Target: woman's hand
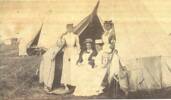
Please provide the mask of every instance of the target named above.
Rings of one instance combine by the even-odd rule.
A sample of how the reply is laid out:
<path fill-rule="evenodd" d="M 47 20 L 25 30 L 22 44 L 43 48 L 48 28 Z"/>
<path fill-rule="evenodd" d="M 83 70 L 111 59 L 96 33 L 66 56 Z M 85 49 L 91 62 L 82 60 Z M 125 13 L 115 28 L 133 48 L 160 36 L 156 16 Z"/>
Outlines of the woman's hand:
<path fill-rule="evenodd" d="M 82 63 L 77 63 L 77 67 L 78 65 L 80 68 L 81 64 Z"/>
<path fill-rule="evenodd" d="M 94 68 L 101 68 L 97 65 L 94 65 Z"/>
<path fill-rule="evenodd" d="M 114 74 L 113 77 L 116 81 L 119 81 L 119 77 L 118 74 Z"/>
<path fill-rule="evenodd" d="M 80 66 L 81 64 L 79 61 L 79 59 L 76 63 L 76 65 Z"/>

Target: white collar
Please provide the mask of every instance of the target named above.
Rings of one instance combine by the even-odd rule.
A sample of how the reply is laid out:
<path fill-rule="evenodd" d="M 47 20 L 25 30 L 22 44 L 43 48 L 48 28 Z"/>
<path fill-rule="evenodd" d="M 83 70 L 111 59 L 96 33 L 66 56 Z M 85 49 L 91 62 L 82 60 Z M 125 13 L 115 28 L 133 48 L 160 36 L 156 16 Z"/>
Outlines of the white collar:
<path fill-rule="evenodd" d="M 85 52 L 92 53 L 92 50 L 88 50 Z"/>
<path fill-rule="evenodd" d="M 74 33 L 72 32 L 67 32 L 67 35 L 71 36 L 69 35 L 74 35 Z"/>
<path fill-rule="evenodd" d="M 73 34 L 73 32 L 66 32 L 69 34 Z"/>
<path fill-rule="evenodd" d="M 105 31 L 110 33 L 111 31 L 112 33 L 113 28 L 112 28 L 108 31 L 107 30 Z"/>

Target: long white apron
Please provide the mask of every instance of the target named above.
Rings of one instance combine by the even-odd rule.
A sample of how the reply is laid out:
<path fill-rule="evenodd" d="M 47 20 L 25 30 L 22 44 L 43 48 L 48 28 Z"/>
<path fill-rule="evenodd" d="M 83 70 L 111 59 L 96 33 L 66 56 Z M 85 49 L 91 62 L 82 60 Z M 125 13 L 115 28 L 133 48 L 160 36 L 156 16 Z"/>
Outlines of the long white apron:
<path fill-rule="evenodd" d="M 43 56 L 40 66 L 39 73 L 39 82 L 41 83 L 45 83 L 43 84 L 49 88 L 52 88 L 53 83 L 55 74 L 55 57 L 56 55 L 60 50 L 62 48 L 56 47 L 52 48 L 50 48 Z"/>
<path fill-rule="evenodd" d="M 61 83 L 66 84 L 73 85 L 73 81 L 75 77 L 74 78 L 73 73 L 75 73 L 75 71 L 74 71 L 76 67 L 76 62 L 78 59 L 78 50 L 79 48 L 78 43 L 79 45 L 78 41 L 79 43 L 78 38 L 78 36 L 74 34 L 69 33 L 67 34 L 62 38 L 66 41 L 65 42 L 66 45 L 64 49 L 63 64 L 62 75 L 61 79 Z"/>

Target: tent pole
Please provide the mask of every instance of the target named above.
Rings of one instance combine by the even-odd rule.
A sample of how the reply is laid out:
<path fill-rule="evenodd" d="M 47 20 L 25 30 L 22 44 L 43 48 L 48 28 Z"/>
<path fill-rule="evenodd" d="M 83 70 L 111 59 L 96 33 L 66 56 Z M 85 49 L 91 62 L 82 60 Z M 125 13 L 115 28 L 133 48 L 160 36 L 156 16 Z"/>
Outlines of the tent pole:
<path fill-rule="evenodd" d="M 163 60 L 161 56 L 160 57 L 160 79 L 161 89 L 163 89 L 163 87 L 162 80 L 163 82 L 162 77 L 162 68 L 163 64 L 162 66 Z"/>

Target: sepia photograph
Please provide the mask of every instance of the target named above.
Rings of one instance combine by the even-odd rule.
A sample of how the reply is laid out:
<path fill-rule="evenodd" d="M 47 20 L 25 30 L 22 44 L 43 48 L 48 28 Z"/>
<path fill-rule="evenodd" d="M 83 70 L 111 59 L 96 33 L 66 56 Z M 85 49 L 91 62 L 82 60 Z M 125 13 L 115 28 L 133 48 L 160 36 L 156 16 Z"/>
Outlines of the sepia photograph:
<path fill-rule="evenodd" d="M 97 99 L 171 99 L 171 27 L 171 0 L 0 0 L 0 100 L 66 100 L 70 99 L 74 100 Z"/>

